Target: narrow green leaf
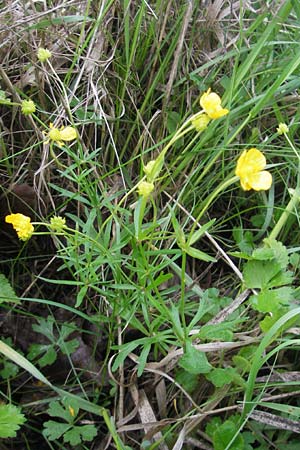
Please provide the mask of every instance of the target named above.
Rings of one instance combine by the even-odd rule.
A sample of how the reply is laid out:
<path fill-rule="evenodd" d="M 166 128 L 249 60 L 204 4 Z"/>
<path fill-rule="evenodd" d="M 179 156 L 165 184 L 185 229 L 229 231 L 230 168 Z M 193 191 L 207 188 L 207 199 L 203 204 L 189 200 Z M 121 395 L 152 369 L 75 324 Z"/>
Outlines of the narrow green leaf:
<path fill-rule="evenodd" d="M 214 223 L 215 221 L 215 219 L 212 220 L 203 225 L 201 225 L 201 228 L 195 231 L 192 235 L 188 237 L 188 244 L 191 245 L 192 245 L 200 239 L 208 230 Z"/>
<path fill-rule="evenodd" d="M 199 250 L 193 247 L 187 245 L 184 247 L 184 251 L 190 256 L 197 259 L 207 262 L 216 262 L 216 259 L 212 257 L 206 253 Z"/>

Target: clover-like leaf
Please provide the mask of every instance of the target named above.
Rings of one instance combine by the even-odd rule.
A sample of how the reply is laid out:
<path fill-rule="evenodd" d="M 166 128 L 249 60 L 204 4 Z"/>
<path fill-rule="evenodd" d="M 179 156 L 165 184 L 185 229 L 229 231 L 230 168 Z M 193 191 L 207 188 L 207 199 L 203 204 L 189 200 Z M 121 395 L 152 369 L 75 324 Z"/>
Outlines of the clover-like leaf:
<path fill-rule="evenodd" d="M 16 433 L 20 427 L 26 420 L 25 416 L 21 413 L 21 409 L 11 404 L 0 404 L 0 438 L 9 438 L 16 437 Z"/>

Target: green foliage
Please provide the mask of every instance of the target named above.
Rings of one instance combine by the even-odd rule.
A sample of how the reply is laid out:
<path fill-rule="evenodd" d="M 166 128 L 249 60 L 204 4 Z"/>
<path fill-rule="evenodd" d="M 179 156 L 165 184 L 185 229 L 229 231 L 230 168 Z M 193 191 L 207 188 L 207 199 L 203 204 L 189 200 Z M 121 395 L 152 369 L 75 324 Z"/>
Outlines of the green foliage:
<path fill-rule="evenodd" d="M 190 256 L 194 258 L 208 262 L 215 262 L 215 258 L 212 257 L 204 252 L 191 246 L 196 242 L 197 242 L 212 225 L 215 221 L 213 220 L 204 225 L 198 230 L 196 231 L 190 236 L 186 239 L 184 232 L 181 227 L 172 210 L 171 212 L 172 222 L 174 229 L 177 243 L 181 250 Z"/>
<path fill-rule="evenodd" d="M 206 375 L 206 378 L 213 383 L 215 387 L 221 387 L 225 385 L 233 383 L 234 384 L 244 387 L 245 383 L 243 379 L 238 373 L 236 369 L 232 367 L 227 367 L 225 368 L 214 368 L 211 372 Z"/>
<path fill-rule="evenodd" d="M 214 450 L 223 450 L 227 449 L 234 450 L 244 450 L 244 443 L 243 435 L 239 432 L 238 423 L 238 416 L 233 416 L 227 420 L 222 423 L 221 419 L 218 417 L 214 418 L 210 421 L 206 427 L 205 431 L 212 438 L 213 446 Z M 236 434 L 237 435 L 233 441 L 233 439 Z"/>
<path fill-rule="evenodd" d="M 271 315 L 265 317 L 260 324 L 263 331 L 267 331 L 278 318 L 291 308 L 292 308 L 295 296 L 295 290 L 291 285 L 294 279 L 293 273 L 288 269 L 289 263 L 289 257 L 287 249 L 281 242 L 269 238 L 264 240 L 263 247 L 254 250 L 249 261 L 246 262 L 243 272 L 245 284 L 249 288 L 256 289 L 260 289 L 259 293 L 250 297 L 251 304 L 254 309 L 264 314 L 268 313 Z"/>
<path fill-rule="evenodd" d="M 39 402 L 49 402 L 49 388 L 61 395 L 56 374 L 50 370 L 52 386 L 37 368 L 52 364 L 59 354 L 66 364 L 73 363 L 68 357 L 78 346 L 77 340 L 70 337 L 75 324 L 58 325 L 43 313 L 63 308 L 82 319 L 78 333 L 94 358 L 105 381 L 110 360 L 113 372 L 120 368 L 125 380 L 116 380 L 112 390 L 91 371 L 89 383 L 73 365 L 65 381 L 70 397 L 81 402 L 80 409 L 103 415 L 106 427 L 99 427 L 99 443 L 109 434 L 112 448 L 126 450 L 126 443 L 139 439 L 137 430 L 125 432 L 123 444 L 113 421 L 116 398 L 127 397 L 127 382 L 137 373 L 139 386 L 156 385 L 154 372 L 144 370 L 148 362 L 162 362 L 171 353 L 185 350 L 176 367 L 161 367 L 193 395 L 200 410 L 241 404 L 246 392 L 245 413 L 242 422 L 244 429 L 260 385 L 256 384 L 257 372 L 267 363 L 268 347 L 276 348 L 276 337 L 283 332 L 279 345 L 288 343 L 284 332 L 300 315 L 281 317 L 299 301 L 299 199 L 291 207 L 290 200 L 298 190 L 299 170 L 298 101 L 300 60 L 298 55 L 300 8 L 297 1 L 252 2 L 254 8 L 245 8 L 242 2 L 221 2 L 216 19 L 211 23 L 213 5 L 208 4 L 200 12 L 189 2 L 145 1 L 103 2 L 87 2 L 77 16 L 67 1 L 62 15 L 58 8 L 43 8 L 42 20 L 39 2 L 30 2 L 23 20 L 18 15 L 18 39 L 11 45 L 9 32 L 3 42 L 7 63 L 0 68 L 1 89 L 0 164 L 4 175 L 0 203 L 13 211 L 15 205 L 31 208 L 37 222 L 33 239 L 17 247 L 2 239 L 5 270 L 13 285 L 0 275 L 0 298 L 4 313 L 4 335 L 12 335 L 15 342 L 27 348 L 27 334 L 20 327 L 36 320 L 33 330 L 41 334 L 41 343 L 34 343 L 28 351 L 32 364 L 8 345 L 2 345 L 1 352 L 48 386 Z M 58 447 L 94 446 L 95 429 L 81 421 L 77 404 L 64 401 L 49 404 L 49 415 L 57 419 L 45 423 L 45 435 L 51 441 L 59 439 Z M 266 449 L 276 434 L 286 441 L 294 442 L 287 432 L 267 434 L 251 421 L 251 433 L 239 431 L 238 419 L 228 416 L 228 410 L 212 420 L 208 443 L 219 450 L 258 447 Z M 274 182 L 269 192 L 243 191 L 234 175 L 239 153 L 253 146 L 264 152 Z M 177 387 L 164 378 L 170 424 L 159 431 L 169 449 L 182 446 L 178 423 L 195 412 L 188 402 L 178 400 L 174 408 L 172 400 L 178 397 Z M 231 110 L 227 116 L 211 121 L 201 134 L 187 121 L 200 111 L 199 97 L 210 88 L 222 97 L 222 105 Z M 43 142 L 50 124 L 75 127 L 79 138 L 60 147 Z M 6 397 L 15 402 L 14 394 L 21 391 L 16 365 L 4 358 L 0 373 L 5 380 Z M 14 195 L 14 185 L 34 181 L 38 204 L 25 205 L 22 196 Z M 149 176 L 155 187 L 146 200 L 136 191 L 149 161 L 155 161 Z M 246 287 L 257 292 L 228 316 L 221 314 Z M 48 231 L 49 218 L 59 214 L 66 218 L 67 227 L 57 234 Z M 24 98 L 34 100 L 38 110 L 30 117 L 20 116 L 20 104 Z M 38 62 L 34 43 L 42 43 L 54 51 L 49 61 Z M 34 443 L 26 442 L 27 447 L 38 445 L 35 411 L 30 405 L 28 412 Z M 10 30 L 16 19 L 11 4 L 0 15 Z M 289 370 L 297 370 L 296 359 L 287 352 L 279 362 Z M 197 350 L 198 343 L 218 343 L 221 350 L 205 353 Z M 277 123 L 286 121 L 290 130 L 287 136 L 276 133 Z M 7 301 L 18 302 L 12 287 L 25 297 L 20 306 L 11 309 Z M 280 236 L 282 243 L 269 238 L 256 250 L 263 235 Z M 153 447 L 151 428 L 141 446 Z M 276 383 L 271 392 L 278 396 L 287 384 Z M 218 314 L 225 320 L 212 326 L 208 322 Z M 248 344 L 253 338 L 265 343 L 263 347 Z M 274 327 L 272 338 L 264 341 L 264 334 Z M 298 340 L 290 338 L 290 347 L 297 349 Z M 243 282 L 238 271 L 244 258 Z M 155 415 L 158 404 L 149 396 Z M 234 342 L 229 351 L 222 341 Z M 269 396 L 269 382 L 262 387 Z M 263 333 L 257 337 L 258 323 Z"/>
<path fill-rule="evenodd" d="M 59 422 L 51 420 L 44 422 L 44 434 L 50 441 L 62 438 L 64 443 L 70 443 L 71 446 L 75 446 L 80 444 L 85 441 L 92 441 L 97 434 L 96 426 L 92 424 L 86 425 L 76 425 L 76 420 L 79 410 L 78 404 L 76 400 L 62 399 L 61 403 L 57 401 L 54 401 L 49 404 L 48 414 L 52 417 L 62 418 L 66 423 Z"/>
<path fill-rule="evenodd" d="M 176 371 L 176 375 L 175 379 L 188 393 L 192 394 L 197 388 L 199 384 L 199 378 L 198 374 L 193 374 L 189 371 L 184 370 L 186 369 L 180 369 L 180 368 Z"/>
<path fill-rule="evenodd" d="M 55 319 L 49 315 L 47 319 L 42 318 L 38 319 L 38 324 L 33 324 L 32 328 L 35 332 L 40 333 L 50 341 L 50 344 L 32 344 L 27 357 L 31 360 L 38 358 L 37 362 L 41 368 L 52 364 L 57 360 L 57 350 L 59 349 L 64 354 L 71 354 L 78 348 L 79 344 L 78 340 L 76 339 L 67 340 L 70 334 L 74 332 L 75 324 L 71 322 L 67 325 L 65 324 L 54 329 Z"/>
<path fill-rule="evenodd" d="M 16 433 L 19 429 L 21 425 L 25 423 L 26 419 L 24 415 L 21 413 L 21 409 L 11 404 L 0 404 L 0 438 L 9 438 L 16 437 Z"/>
<path fill-rule="evenodd" d="M 7 358 L 3 356 L 4 357 L 0 357 L 0 363 L 2 367 L 0 371 L 0 375 L 3 379 L 7 379 L 15 377 L 18 373 L 19 371 L 19 366 Z M 2 339 L 3 342 L 10 346 L 12 346 L 12 341 L 11 337 L 6 339 Z M 21 353 L 20 350 L 19 353 Z"/>
<path fill-rule="evenodd" d="M 249 255 L 251 254 L 254 248 L 253 236 L 252 232 L 248 231 L 242 232 L 244 231 L 240 228 L 237 228 L 233 229 L 233 237 L 241 252 L 246 254 Z"/>
<path fill-rule="evenodd" d="M 184 355 L 179 359 L 178 363 L 180 367 L 184 369 L 189 373 L 193 375 L 204 374 L 208 373 L 212 368 L 211 364 L 208 361 L 205 353 L 198 350 L 194 347 L 190 341 L 187 341 L 186 344 Z"/>
<path fill-rule="evenodd" d="M 17 296 L 15 292 L 7 278 L 6 278 L 4 274 L 0 273 L 0 304 L 2 303 L 9 302 L 13 302 L 17 304 L 20 303 L 20 299 Z"/>
<path fill-rule="evenodd" d="M 211 341 L 231 341 L 233 337 L 233 331 L 236 326 L 236 323 L 232 322 L 222 322 L 222 323 L 210 325 L 205 325 L 201 327 L 198 337 L 201 339 Z"/>

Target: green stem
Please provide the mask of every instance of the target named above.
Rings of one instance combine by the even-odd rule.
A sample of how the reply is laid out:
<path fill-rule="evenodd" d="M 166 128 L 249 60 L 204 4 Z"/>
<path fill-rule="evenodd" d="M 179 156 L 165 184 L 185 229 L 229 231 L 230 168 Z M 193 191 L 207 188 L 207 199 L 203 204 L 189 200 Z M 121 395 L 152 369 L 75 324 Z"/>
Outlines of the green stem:
<path fill-rule="evenodd" d="M 184 334 L 185 340 L 186 340 L 188 332 L 187 330 L 185 316 L 185 292 L 186 272 L 186 253 L 184 250 L 182 253 L 181 275 L 181 286 L 180 309 L 180 314 L 181 318 L 182 326 L 184 330 Z"/>
<path fill-rule="evenodd" d="M 137 240 L 138 241 L 142 240 L 142 225 L 145 212 L 145 210 L 147 202 L 147 197 L 141 196 L 140 195 L 137 206 L 137 215 L 138 213 L 136 228 L 135 232 L 135 236 Z"/>
<path fill-rule="evenodd" d="M 276 239 L 279 234 L 284 226 L 288 218 L 292 211 L 298 204 L 300 200 L 300 189 L 298 186 L 293 192 L 292 196 L 287 206 L 283 212 L 281 216 L 270 234 L 269 238 L 272 239 Z"/>

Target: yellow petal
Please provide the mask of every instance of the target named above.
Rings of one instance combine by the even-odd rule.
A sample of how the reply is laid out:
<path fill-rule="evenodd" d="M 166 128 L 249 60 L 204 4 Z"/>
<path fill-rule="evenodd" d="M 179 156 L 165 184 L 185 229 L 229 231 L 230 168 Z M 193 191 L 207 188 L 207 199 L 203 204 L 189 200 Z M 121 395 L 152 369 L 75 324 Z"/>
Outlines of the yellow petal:
<path fill-rule="evenodd" d="M 247 153 L 246 161 L 245 163 L 250 167 L 251 165 L 252 170 L 256 171 L 256 172 L 260 171 L 264 169 L 266 165 L 266 159 L 262 152 L 255 148 L 251 148 Z"/>
<path fill-rule="evenodd" d="M 247 150 L 244 150 L 243 152 L 238 159 L 236 168 L 235 173 L 238 177 L 242 177 L 244 172 L 245 163 L 247 155 Z"/>
<path fill-rule="evenodd" d="M 270 189 L 270 188 L 272 184 L 272 175 L 267 171 L 261 171 L 250 176 L 248 180 L 249 184 L 251 188 L 257 191 Z"/>
<path fill-rule="evenodd" d="M 73 140 L 77 138 L 77 133 L 76 129 L 70 126 L 68 126 L 64 128 L 60 131 L 60 136 L 61 140 L 65 141 L 69 141 Z"/>
<path fill-rule="evenodd" d="M 215 92 L 210 92 L 210 89 L 202 95 L 200 99 L 200 104 L 203 109 L 210 119 L 216 119 L 228 114 L 229 110 L 221 107 L 221 99 L 218 94 L 214 93 Z"/>
<path fill-rule="evenodd" d="M 220 106 L 212 110 L 208 110 L 207 113 L 211 119 L 217 119 L 226 115 L 229 113 L 229 110 Z"/>
<path fill-rule="evenodd" d="M 264 169 L 266 165 L 266 160 L 263 154 L 259 150 L 255 148 L 251 148 L 250 150 L 246 150 L 242 153 L 237 162 L 235 174 L 241 178 L 247 177 Z"/>
<path fill-rule="evenodd" d="M 252 188 L 247 179 L 243 178 L 240 178 L 240 180 L 241 186 L 243 190 L 248 191 L 252 189 Z"/>

